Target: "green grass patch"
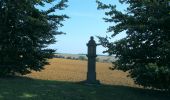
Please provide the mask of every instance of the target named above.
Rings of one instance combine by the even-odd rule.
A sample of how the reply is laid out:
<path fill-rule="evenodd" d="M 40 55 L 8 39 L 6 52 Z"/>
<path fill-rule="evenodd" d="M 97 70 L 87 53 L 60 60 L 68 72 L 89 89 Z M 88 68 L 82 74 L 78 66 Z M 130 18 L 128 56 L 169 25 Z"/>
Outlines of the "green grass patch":
<path fill-rule="evenodd" d="M 17 78 L 0 78 L 0 100 L 169 100 L 170 96 L 168 92 L 163 92 L 151 90 L 142 89 L 129 87 L 123 86 L 109 86 L 105 85 L 95 86 L 90 86 L 77 83 L 65 82 L 54 81 L 40 80 L 33 79 L 27 78 L 21 78 L 15 77 Z"/>

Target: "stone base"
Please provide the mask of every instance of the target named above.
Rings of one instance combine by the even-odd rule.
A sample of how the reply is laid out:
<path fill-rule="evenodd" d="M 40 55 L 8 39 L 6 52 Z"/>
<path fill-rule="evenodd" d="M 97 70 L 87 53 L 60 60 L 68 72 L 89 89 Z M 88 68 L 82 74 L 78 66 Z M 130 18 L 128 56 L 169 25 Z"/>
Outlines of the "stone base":
<path fill-rule="evenodd" d="M 99 80 L 91 81 L 86 80 L 81 82 L 87 85 L 100 85 L 101 84 Z"/>

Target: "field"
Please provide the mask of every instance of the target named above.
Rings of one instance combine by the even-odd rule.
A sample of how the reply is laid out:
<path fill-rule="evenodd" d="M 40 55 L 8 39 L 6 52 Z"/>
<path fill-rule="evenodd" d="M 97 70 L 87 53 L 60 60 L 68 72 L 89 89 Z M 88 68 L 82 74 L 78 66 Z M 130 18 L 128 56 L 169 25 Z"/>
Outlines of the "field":
<path fill-rule="evenodd" d="M 87 63 L 86 61 L 75 60 L 57 59 L 51 59 L 50 61 L 50 65 L 47 65 L 43 71 L 39 72 L 34 72 L 31 74 L 27 75 L 23 77 L 16 77 L 0 78 L 0 100 L 169 100 L 170 96 L 169 92 L 158 91 L 154 90 L 144 89 L 134 84 L 132 79 L 128 77 L 125 77 L 129 74 L 117 70 L 113 71 L 109 70 L 109 67 L 113 66 L 109 63 L 97 63 L 97 79 L 103 84 L 99 85 L 86 85 L 79 82 L 82 81 L 86 79 Z"/>
<path fill-rule="evenodd" d="M 49 80 L 67 81 L 73 82 L 77 82 L 81 81 L 86 80 L 87 68 L 87 61 L 73 60 L 61 59 L 55 58 L 50 60 L 51 63 L 44 68 L 46 69 L 40 72 L 33 72 L 33 73 L 26 76 L 34 78 L 38 79 Z M 112 67 L 112 64 L 110 63 L 105 63 L 97 62 L 96 67 L 97 79 L 101 81 L 102 84 L 117 85 L 130 86 L 134 87 L 136 86 L 131 78 L 127 77 L 128 73 L 127 73 L 120 71 L 116 70 L 114 71 L 109 69 L 109 67 Z"/>

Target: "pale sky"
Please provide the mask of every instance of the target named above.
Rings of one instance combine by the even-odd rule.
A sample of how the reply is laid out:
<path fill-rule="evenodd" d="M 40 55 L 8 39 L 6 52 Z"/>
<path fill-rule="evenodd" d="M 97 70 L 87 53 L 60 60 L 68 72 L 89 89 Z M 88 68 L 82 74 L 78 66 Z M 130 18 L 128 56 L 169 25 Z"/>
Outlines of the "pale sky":
<path fill-rule="evenodd" d="M 52 45 L 50 45 L 50 48 L 57 49 L 57 53 L 64 53 L 79 54 L 81 53 L 86 54 L 87 52 L 87 47 L 86 45 L 90 38 L 90 36 L 94 36 L 96 43 L 98 40 L 95 36 L 105 36 L 110 34 L 112 33 L 106 33 L 107 29 L 109 25 L 113 25 L 113 23 L 105 23 L 103 19 L 101 18 L 105 17 L 104 13 L 105 12 L 101 10 L 97 10 L 97 7 L 96 0 L 69 0 L 68 5 L 70 6 L 61 12 L 64 13 L 70 17 L 70 19 L 68 19 L 64 22 L 64 26 L 59 29 L 67 34 L 65 35 L 60 35 L 56 36 L 56 40 L 59 41 Z M 119 3 L 118 0 L 101 0 L 102 2 L 115 4 L 119 10 L 122 10 L 126 8 L 126 6 Z M 106 49 L 98 45 L 97 50 L 97 54 L 102 54 L 102 52 Z M 119 35 L 116 39 L 122 38 L 125 35 Z"/>

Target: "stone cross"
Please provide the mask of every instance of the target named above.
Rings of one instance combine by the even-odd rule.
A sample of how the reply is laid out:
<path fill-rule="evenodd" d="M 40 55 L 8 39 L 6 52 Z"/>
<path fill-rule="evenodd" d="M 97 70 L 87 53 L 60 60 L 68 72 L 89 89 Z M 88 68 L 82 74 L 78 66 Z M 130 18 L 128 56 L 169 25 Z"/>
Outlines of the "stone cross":
<path fill-rule="evenodd" d="M 96 56 L 97 58 L 96 51 L 96 46 L 97 46 L 96 42 L 95 42 L 93 37 L 91 37 L 89 42 L 87 43 L 88 49 L 88 54 L 87 55 L 88 59 L 88 63 L 87 78 L 86 83 L 89 84 L 98 84 L 101 83 L 97 80 L 96 79 Z"/>

